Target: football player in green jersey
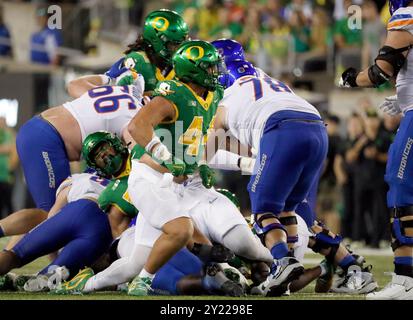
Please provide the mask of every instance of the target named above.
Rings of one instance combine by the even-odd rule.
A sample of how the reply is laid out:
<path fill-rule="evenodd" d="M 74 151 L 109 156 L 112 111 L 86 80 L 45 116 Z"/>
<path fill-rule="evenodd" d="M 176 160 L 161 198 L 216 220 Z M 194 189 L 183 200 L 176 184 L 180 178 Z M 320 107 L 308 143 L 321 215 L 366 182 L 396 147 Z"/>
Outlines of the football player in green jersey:
<path fill-rule="evenodd" d="M 173 11 L 165 9 L 161 9 L 151 12 L 146 16 L 142 34 L 140 34 L 135 42 L 124 52 L 125 56 L 115 62 L 109 70 L 103 75 L 81 77 L 70 82 L 68 86 L 69 94 L 73 97 L 79 96 L 78 92 L 84 92 L 92 88 L 97 85 L 107 85 L 111 84 L 126 85 L 132 84 L 135 78 L 137 73 L 142 74 L 145 80 L 145 89 L 148 96 L 155 88 L 156 84 L 160 81 L 173 79 L 175 75 L 172 64 L 172 56 L 181 43 L 185 41 L 188 37 L 189 30 L 187 25 L 180 15 Z"/>
<path fill-rule="evenodd" d="M 163 166 L 164 170 L 156 170 L 145 154 L 139 161 L 133 159 L 131 172 L 128 183 L 131 200 L 141 213 L 137 218 L 145 220 L 142 224 L 137 223 L 137 227 L 153 228 L 153 237 L 156 241 L 142 271 L 132 282 L 128 293 L 136 295 L 146 295 L 156 271 L 189 241 L 193 232 L 193 226 L 188 211 L 199 203 L 205 188 L 211 188 L 214 182 L 213 173 L 202 160 L 203 150 L 208 129 L 212 125 L 217 106 L 223 95 L 223 89 L 218 82 L 219 71 L 222 61 L 218 51 L 210 44 L 204 41 L 196 40 L 183 43 L 172 58 L 177 80 L 159 82 L 154 92 L 154 97 L 131 121 L 128 128 L 132 137 L 142 149 Z M 159 135 L 163 138 L 165 144 L 160 140 Z"/>

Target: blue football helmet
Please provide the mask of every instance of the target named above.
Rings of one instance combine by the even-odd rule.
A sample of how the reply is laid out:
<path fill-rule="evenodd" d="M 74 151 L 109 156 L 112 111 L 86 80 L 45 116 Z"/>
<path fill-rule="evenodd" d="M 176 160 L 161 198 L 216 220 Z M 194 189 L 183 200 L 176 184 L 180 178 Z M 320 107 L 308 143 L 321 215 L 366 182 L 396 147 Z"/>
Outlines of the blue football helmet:
<path fill-rule="evenodd" d="M 228 39 L 217 39 L 219 40 L 212 41 L 211 44 L 216 47 L 220 55 L 224 58 L 224 62 L 226 63 L 233 60 L 245 60 L 244 54 L 244 50 L 241 44 L 234 40 Z"/>
<path fill-rule="evenodd" d="M 409 3 L 412 0 L 389 0 L 389 7 L 391 15 L 397 10 L 402 7 L 406 7 Z"/>
<path fill-rule="evenodd" d="M 243 60 L 233 60 L 235 61 L 231 61 L 226 64 L 227 70 L 235 79 L 237 79 L 243 76 L 251 75 L 252 76 L 258 76 L 258 74 L 255 68 L 249 61 Z"/>

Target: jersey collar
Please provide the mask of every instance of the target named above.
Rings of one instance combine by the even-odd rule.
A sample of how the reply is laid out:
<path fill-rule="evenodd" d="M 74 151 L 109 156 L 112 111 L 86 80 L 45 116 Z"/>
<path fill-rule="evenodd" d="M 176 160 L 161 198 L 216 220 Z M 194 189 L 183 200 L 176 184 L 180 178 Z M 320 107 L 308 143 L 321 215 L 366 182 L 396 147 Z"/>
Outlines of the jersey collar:
<path fill-rule="evenodd" d="M 115 177 L 116 179 L 120 179 L 121 178 L 129 175 L 131 170 L 131 155 L 129 155 L 127 161 L 125 168 L 122 172 L 122 173 Z"/>
<path fill-rule="evenodd" d="M 174 69 L 171 69 L 169 73 L 165 76 L 163 75 L 161 70 L 158 68 L 156 68 L 155 75 L 157 80 L 160 81 L 171 80 L 175 77 L 175 73 Z"/>
<path fill-rule="evenodd" d="M 182 82 L 182 83 L 194 96 L 197 100 L 200 105 L 207 111 L 208 111 L 209 107 L 210 107 L 214 97 L 214 92 L 212 91 L 208 91 L 208 94 L 205 100 L 194 91 L 190 86 L 185 83 Z"/>

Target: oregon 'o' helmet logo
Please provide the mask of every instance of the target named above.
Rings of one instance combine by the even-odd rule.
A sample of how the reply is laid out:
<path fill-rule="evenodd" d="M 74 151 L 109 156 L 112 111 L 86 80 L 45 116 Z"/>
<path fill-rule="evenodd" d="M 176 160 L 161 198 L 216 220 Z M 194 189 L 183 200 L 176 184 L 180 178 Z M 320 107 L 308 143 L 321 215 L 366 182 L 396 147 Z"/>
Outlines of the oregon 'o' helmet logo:
<path fill-rule="evenodd" d="M 192 46 L 185 50 L 185 53 L 184 53 L 187 59 L 196 60 L 201 59 L 204 55 L 204 49 L 200 46 Z"/>
<path fill-rule="evenodd" d="M 166 18 L 162 17 L 155 17 L 151 23 L 151 26 L 155 29 L 162 32 L 167 30 L 169 26 L 169 22 Z"/>

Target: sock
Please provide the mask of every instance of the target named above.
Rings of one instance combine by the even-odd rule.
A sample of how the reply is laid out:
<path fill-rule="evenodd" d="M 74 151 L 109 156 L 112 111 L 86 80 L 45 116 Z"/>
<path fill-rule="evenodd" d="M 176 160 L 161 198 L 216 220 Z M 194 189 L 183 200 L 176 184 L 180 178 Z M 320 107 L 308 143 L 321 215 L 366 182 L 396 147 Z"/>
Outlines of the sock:
<path fill-rule="evenodd" d="M 401 257 L 396 257 L 394 258 L 394 262 L 395 264 L 408 265 L 413 266 L 413 257 L 407 256 L 403 256 Z"/>
<path fill-rule="evenodd" d="M 398 275 L 413 277 L 413 257 L 409 256 L 404 256 L 400 257 L 394 257 L 395 273 Z"/>
<path fill-rule="evenodd" d="M 97 281 L 96 276 L 94 276 L 87 280 L 84 288 L 82 292 L 83 292 L 87 293 L 92 292 L 98 289 L 99 288 L 95 285 Z"/>
<path fill-rule="evenodd" d="M 352 265 L 356 264 L 356 260 L 353 255 L 349 254 L 343 258 L 338 264 L 343 270 L 347 270 L 350 265 Z"/>
<path fill-rule="evenodd" d="M 319 266 L 321 270 L 320 277 L 321 277 L 327 274 L 328 272 L 328 270 L 325 264 L 323 263 L 322 262 Z"/>
<path fill-rule="evenodd" d="M 0 238 L 4 237 L 5 235 L 2 227 L 1 226 L 0 224 Z"/>
<path fill-rule="evenodd" d="M 287 243 L 283 242 L 280 242 L 276 244 L 270 250 L 273 257 L 278 260 L 286 256 L 287 256 L 288 252 L 289 252 Z"/>
<path fill-rule="evenodd" d="M 139 275 L 139 277 L 146 277 L 151 279 L 152 281 L 155 276 L 155 274 L 152 274 L 146 271 L 145 268 L 143 268 Z"/>

